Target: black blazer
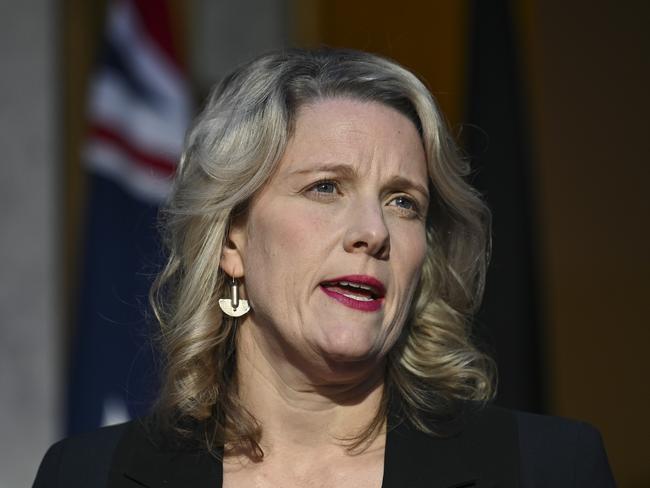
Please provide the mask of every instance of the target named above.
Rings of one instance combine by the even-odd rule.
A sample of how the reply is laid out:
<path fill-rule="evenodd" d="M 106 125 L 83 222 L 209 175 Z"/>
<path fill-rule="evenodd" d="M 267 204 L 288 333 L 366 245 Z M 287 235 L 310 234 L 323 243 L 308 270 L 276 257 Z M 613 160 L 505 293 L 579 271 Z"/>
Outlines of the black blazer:
<path fill-rule="evenodd" d="M 488 407 L 466 413 L 443 427 L 443 436 L 435 437 L 421 433 L 405 422 L 389 418 L 382 488 L 484 488 L 491 487 L 514 488 L 560 488 L 569 487 L 608 488 L 616 486 L 599 433 L 588 424 L 552 417 L 521 413 L 493 407 Z M 164 487 L 169 488 L 214 488 L 222 485 L 222 464 L 203 452 L 164 447 L 152 441 L 140 422 L 134 421 L 61 441 L 50 448 L 40 466 L 33 488 L 85 488 L 89 487 L 108 488 Z"/>

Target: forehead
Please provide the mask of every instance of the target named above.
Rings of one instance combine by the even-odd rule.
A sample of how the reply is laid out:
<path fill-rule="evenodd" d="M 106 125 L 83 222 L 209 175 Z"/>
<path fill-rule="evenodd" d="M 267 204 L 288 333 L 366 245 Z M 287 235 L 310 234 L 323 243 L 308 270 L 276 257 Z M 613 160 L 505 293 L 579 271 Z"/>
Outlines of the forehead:
<path fill-rule="evenodd" d="M 335 162 L 339 164 L 356 164 L 361 169 L 369 165 L 363 163 L 376 161 L 382 163 L 379 167 L 412 173 L 412 176 L 422 175 L 426 178 L 426 157 L 420 136 L 414 123 L 402 113 L 393 108 L 378 102 L 368 102 L 345 98 L 334 98 L 317 101 L 303 106 L 298 111 L 294 125 L 294 129 L 281 162 L 281 171 L 289 166 L 308 166 L 315 163 Z"/>
<path fill-rule="evenodd" d="M 376 101 L 362 101 L 357 99 L 344 97 L 317 100 L 300 107 L 297 112 L 292 137 L 304 137 L 307 133 L 316 130 L 325 131 L 330 135 L 345 135 L 351 131 L 356 131 L 358 135 L 375 132 L 378 136 L 380 131 L 384 135 L 398 136 L 403 134 L 414 135 L 419 139 L 419 135 L 414 123 L 405 115 L 394 108 Z"/>

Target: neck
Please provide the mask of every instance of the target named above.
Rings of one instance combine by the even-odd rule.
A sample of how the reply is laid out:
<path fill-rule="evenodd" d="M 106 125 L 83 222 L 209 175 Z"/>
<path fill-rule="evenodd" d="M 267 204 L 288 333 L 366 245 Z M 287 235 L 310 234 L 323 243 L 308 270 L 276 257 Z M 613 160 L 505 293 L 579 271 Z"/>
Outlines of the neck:
<path fill-rule="evenodd" d="M 346 449 L 346 441 L 355 438 L 370 424 L 380 407 L 384 385 L 384 367 L 371 368 L 364 374 L 353 375 L 345 374 L 338 381 L 329 374 L 326 381 L 317 379 L 323 376 L 296 366 L 294 361 L 287 360 L 286 355 L 274 348 L 264 347 L 267 342 L 257 339 L 253 324 L 245 322 L 240 329 L 237 347 L 237 375 L 240 398 L 243 404 L 262 426 L 261 446 L 267 454 L 283 451 L 289 445 L 294 453 L 297 446 L 304 451 L 328 449 L 341 451 Z M 367 447 L 371 450 L 383 446 L 384 436 L 380 435 L 370 441 Z"/>

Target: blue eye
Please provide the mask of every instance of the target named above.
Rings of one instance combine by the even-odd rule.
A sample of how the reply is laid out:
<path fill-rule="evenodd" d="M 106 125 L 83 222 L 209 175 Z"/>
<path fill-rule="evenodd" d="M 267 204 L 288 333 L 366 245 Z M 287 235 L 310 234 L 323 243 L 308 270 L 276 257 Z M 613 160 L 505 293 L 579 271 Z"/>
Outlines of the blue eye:
<path fill-rule="evenodd" d="M 403 196 L 399 196 L 394 199 L 395 205 L 401 208 L 408 210 L 417 211 L 417 207 L 416 203 L 412 200 L 408 198 Z"/>
<path fill-rule="evenodd" d="M 323 179 L 306 188 L 304 195 L 314 200 L 325 203 L 334 202 L 341 196 L 339 185 L 337 181 Z"/>
<path fill-rule="evenodd" d="M 311 189 L 318 193 L 327 193 L 331 194 L 335 193 L 337 188 L 335 183 L 330 181 L 321 181 L 314 185 Z"/>

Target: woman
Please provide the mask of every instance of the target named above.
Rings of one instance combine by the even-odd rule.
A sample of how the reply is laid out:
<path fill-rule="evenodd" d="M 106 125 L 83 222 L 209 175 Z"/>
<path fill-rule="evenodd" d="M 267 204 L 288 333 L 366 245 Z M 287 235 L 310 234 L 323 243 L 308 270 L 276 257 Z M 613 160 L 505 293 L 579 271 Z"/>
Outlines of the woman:
<path fill-rule="evenodd" d="M 598 433 L 584 424 L 511 412 L 487 406 L 493 394 L 492 362 L 471 344 L 469 323 L 482 295 L 490 215 L 476 192 L 463 180 L 469 168 L 459 156 L 430 94 L 415 76 L 393 62 L 364 52 L 325 50 L 294 50 L 266 55 L 237 70 L 217 86 L 189 135 L 165 221 L 170 258 L 151 295 L 162 328 L 161 341 L 167 358 L 165 382 L 156 414 L 150 419 L 113 427 L 53 446 L 43 462 L 34 486 L 212 486 L 235 487 L 614 486 Z"/>

